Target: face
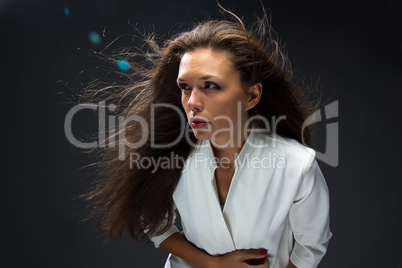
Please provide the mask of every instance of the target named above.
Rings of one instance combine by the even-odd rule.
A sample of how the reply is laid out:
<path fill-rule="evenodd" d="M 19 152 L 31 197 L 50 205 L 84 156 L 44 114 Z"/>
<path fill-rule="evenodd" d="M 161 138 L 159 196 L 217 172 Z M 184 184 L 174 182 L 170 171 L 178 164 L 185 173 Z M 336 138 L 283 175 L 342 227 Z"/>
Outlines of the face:
<path fill-rule="evenodd" d="M 224 147 L 231 146 L 235 146 L 244 141 L 243 134 L 245 124 L 248 118 L 249 98 L 247 91 L 241 85 L 239 72 L 235 70 L 227 52 L 221 51 L 214 51 L 210 49 L 199 49 L 184 54 L 180 63 L 177 81 L 182 93 L 181 101 L 189 122 L 197 139 L 210 140 L 213 145 Z"/>

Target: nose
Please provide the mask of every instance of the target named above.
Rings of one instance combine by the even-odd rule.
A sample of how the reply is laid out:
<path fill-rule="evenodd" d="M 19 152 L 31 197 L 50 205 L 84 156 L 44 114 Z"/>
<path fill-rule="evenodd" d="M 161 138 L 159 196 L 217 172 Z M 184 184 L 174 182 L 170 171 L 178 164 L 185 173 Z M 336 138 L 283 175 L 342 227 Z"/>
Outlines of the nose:
<path fill-rule="evenodd" d="M 202 92 L 201 92 L 195 88 L 192 88 L 190 96 L 187 102 L 188 107 L 194 112 L 198 112 L 202 111 L 203 107 L 202 94 Z"/>

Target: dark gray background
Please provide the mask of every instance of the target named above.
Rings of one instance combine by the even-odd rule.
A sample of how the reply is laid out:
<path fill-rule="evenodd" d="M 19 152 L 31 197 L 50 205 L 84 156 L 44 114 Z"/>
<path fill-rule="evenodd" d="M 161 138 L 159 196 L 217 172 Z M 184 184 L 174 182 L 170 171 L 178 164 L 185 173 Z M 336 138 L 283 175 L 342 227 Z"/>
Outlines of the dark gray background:
<path fill-rule="evenodd" d="M 186 25 L 208 18 L 222 18 L 214 1 L 124 1 L 110 0 L 88 1 L 0 0 L 2 118 L 2 141 L 3 151 L 1 165 L 3 172 L 1 178 L 0 267 L 162 267 L 167 255 L 162 249 L 154 249 L 153 245 L 138 244 L 126 238 L 109 245 L 104 244 L 104 237 L 95 232 L 90 224 L 81 222 L 87 212 L 85 204 L 73 198 L 89 189 L 91 177 L 78 169 L 89 162 L 85 155 L 66 140 L 63 127 L 65 115 L 72 106 L 58 92 L 69 91 L 57 80 L 63 80 L 73 86 L 80 71 L 95 66 L 86 53 L 78 52 L 77 47 L 98 50 L 120 34 L 131 34 L 135 32 L 128 22 L 137 23 L 148 31 L 153 23 L 158 36 L 167 35 L 170 29 L 177 29 L 180 22 Z M 334 235 L 320 267 L 401 267 L 401 213 L 399 192 L 401 135 L 400 120 L 401 113 L 402 57 L 400 6 L 398 1 L 276 1 L 263 1 L 272 15 L 272 22 L 287 50 L 294 66 L 308 79 L 319 82 L 320 90 L 327 101 L 339 100 L 339 118 L 340 136 L 340 165 L 336 169 L 322 163 L 322 168 L 331 192 L 331 229 Z M 242 16 L 249 25 L 254 12 L 261 15 L 259 0 L 239 1 L 221 0 L 221 4 Z M 87 139 L 89 131 L 96 130 L 94 118 L 82 115 L 73 125 L 77 136 Z M 106 25 L 106 37 L 98 48 L 88 41 L 88 34 L 92 29 L 101 34 Z M 67 19 L 62 11 L 65 6 L 70 8 L 71 16 Z M 326 132 L 320 132 L 319 141 Z"/>

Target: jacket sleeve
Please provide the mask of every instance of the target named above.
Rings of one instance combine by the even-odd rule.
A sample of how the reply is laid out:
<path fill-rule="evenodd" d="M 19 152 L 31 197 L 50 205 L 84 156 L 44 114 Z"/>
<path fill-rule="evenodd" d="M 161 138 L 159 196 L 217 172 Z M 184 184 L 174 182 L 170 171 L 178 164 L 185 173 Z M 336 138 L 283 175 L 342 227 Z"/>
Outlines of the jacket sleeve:
<path fill-rule="evenodd" d="M 311 156 L 307 157 L 301 178 L 299 182 L 298 192 L 289 213 L 289 220 L 295 241 L 293 249 L 289 259 L 299 268 L 312 268 L 317 267 L 322 258 L 325 254 L 329 241 L 332 236 L 329 226 L 329 193 L 328 188 L 322 173 L 318 165 L 313 151 Z"/>
<path fill-rule="evenodd" d="M 175 209 L 176 211 L 176 207 L 177 206 L 173 205 L 173 220 L 172 224 L 168 230 L 164 233 L 158 236 L 154 236 L 152 237 L 148 236 L 150 240 L 154 243 L 156 249 L 157 248 L 158 248 L 161 243 L 167 238 L 174 233 L 179 231 L 175 224 L 176 216 Z M 161 226 L 163 226 L 166 224 L 167 220 L 167 217 L 163 222 Z"/>

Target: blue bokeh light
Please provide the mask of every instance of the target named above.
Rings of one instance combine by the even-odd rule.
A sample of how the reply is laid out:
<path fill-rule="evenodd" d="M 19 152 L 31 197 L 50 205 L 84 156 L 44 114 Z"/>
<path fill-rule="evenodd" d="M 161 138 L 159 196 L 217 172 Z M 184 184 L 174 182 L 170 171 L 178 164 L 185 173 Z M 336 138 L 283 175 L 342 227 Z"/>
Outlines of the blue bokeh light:
<path fill-rule="evenodd" d="M 118 68 L 122 71 L 126 72 L 130 69 L 130 65 L 128 61 L 126 59 L 122 58 L 120 58 L 119 60 L 118 58 L 117 64 Z"/>
<path fill-rule="evenodd" d="M 89 31 L 89 38 L 92 43 L 92 44 L 97 45 L 99 45 L 101 42 L 101 38 L 99 34 L 95 31 L 91 31 L 90 33 Z"/>
<path fill-rule="evenodd" d="M 70 9 L 67 7 L 65 7 L 64 10 L 64 14 L 66 18 L 69 18 L 70 16 Z"/>

